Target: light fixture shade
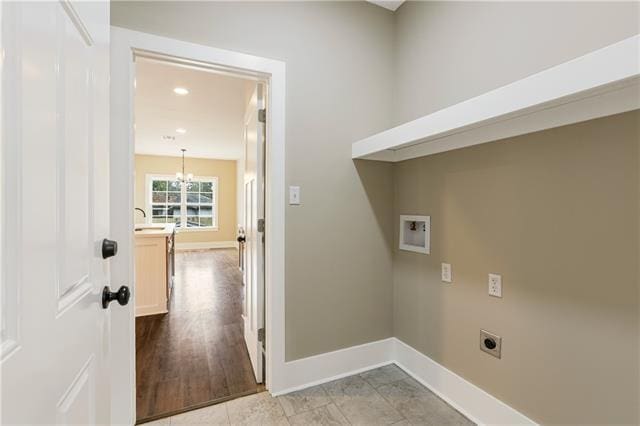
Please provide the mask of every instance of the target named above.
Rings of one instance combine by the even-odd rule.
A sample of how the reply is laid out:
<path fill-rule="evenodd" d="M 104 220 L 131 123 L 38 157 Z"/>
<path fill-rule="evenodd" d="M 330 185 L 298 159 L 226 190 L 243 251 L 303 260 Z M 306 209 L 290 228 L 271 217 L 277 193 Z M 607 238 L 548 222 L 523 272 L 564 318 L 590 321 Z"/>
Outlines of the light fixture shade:
<path fill-rule="evenodd" d="M 188 175 L 187 173 L 187 178 L 186 180 L 188 181 L 192 181 L 194 176 L 192 175 L 194 174 L 190 173 Z"/>
<path fill-rule="evenodd" d="M 177 172 L 176 175 L 176 180 L 181 181 L 183 178 L 183 174 L 181 172 Z"/>

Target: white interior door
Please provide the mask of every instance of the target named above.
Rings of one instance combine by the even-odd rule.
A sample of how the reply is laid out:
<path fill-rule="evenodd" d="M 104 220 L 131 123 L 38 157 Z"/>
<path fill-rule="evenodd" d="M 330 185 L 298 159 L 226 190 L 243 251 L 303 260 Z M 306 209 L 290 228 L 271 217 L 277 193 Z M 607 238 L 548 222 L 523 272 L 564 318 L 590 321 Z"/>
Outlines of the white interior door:
<path fill-rule="evenodd" d="M 102 288 L 109 283 L 109 261 L 102 258 L 102 240 L 109 236 L 109 108 L 108 85 L 109 61 L 109 2 L 79 2 L 63 0 L 57 2 L 1 2 L 2 82 L 2 150 L 1 269 L 2 279 L 1 322 L 2 424 L 110 424 L 109 339 L 109 312 L 101 307 Z"/>
<path fill-rule="evenodd" d="M 260 120 L 260 110 L 264 109 L 265 102 L 264 95 L 264 84 L 258 83 L 248 105 L 245 120 L 245 162 L 244 185 L 244 227 L 246 235 L 244 267 L 245 300 L 244 315 L 244 336 L 254 372 L 258 383 L 263 382 L 264 320 L 264 235 L 263 228 L 259 228 L 259 222 L 264 220 L 264 169 L 265 123 Z"/>

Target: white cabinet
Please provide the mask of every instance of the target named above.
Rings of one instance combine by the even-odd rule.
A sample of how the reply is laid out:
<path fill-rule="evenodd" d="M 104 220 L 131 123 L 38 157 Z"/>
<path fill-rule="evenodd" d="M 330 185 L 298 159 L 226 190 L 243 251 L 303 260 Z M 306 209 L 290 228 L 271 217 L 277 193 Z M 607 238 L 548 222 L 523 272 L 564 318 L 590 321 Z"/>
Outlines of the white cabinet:
<path fill-rule="evenodd" d="M 168 302 L 170 298 L 173 281 L 173 251 L 174 229 L 172 224 L 165 227 L 151 226 L 146 226 L 136 229 L 135 236 L 135 311 L 136 316 L 159 314 L 168 312 Z"/>

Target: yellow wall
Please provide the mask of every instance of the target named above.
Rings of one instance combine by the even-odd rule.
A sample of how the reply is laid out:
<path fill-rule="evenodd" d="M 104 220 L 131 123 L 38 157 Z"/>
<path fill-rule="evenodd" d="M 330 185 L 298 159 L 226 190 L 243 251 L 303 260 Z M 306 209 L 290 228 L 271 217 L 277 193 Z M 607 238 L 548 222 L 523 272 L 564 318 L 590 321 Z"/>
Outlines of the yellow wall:
<path fill-rule="evenodd" d="M 208 231 L 178 231 L 177 238 L 177 243 L 201 243 L 219 241 L 235 241 L 236 235 L 236 160 L 221 160 L 190 158 L 185 158 L 185 171 L 196 176 L 214 176 L 218 178 L 218 230 Z M 145 194 L 145 182 L 147 174 L 162 174 L 173 175 L 182 168 L 180 157 L 173 157 L 146 155 L 135 155 L 135 196 L 134 205 L 145 210 L 148 217 L 152 212 L 146 211 Z M 135 222 L 143 222 L 142 213 L 135 212 Z"/>

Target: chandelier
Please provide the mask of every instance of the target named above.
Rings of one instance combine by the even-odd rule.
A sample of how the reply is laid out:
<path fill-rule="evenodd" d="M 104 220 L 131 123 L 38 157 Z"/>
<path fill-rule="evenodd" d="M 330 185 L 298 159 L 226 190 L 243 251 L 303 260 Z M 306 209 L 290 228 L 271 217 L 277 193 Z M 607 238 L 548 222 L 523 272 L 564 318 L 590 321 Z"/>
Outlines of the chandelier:
<path fill-rule="evenodd" d="M 190 174 L 185 174 L 185 155 L 186 149 L 182 148 L 182 171 L 176 173 L 176 182 L 181 186 L 186 187 L 186 189 L 190 189 L 193 185 L 193 174 L 189 173 Z"/>

